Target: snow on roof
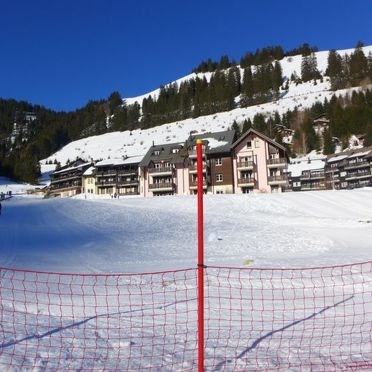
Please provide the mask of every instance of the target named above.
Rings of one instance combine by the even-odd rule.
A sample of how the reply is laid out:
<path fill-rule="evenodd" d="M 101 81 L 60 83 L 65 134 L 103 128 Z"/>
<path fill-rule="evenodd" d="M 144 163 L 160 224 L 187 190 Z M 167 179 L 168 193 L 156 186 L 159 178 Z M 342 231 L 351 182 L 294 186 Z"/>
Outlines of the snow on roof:
<path fill-rule="evenodd" d="M 114 165 L 120 165 L 125 164 L 123 159 L 121 158 L 114 158 L 112 159 L 105 159 L 96 163 L 96 164 L 97 167 L 101 166 Z"/>
<path fill-rule="evenodd" d="M 54 172 L 54 174 L 56 174 L 72 170 L 81 168 L 82 167 L 86 166 L 92 163 L 88 162 L 85 162 L 87 163 L 83 163 L 77 166 L 65 168 Z"/>
<path fill-rule="evenodd" d="M 124 160 L 124 164 L 129 164 L 140 163 L 144 157 L 144 155 L 139 155 L 137 156 L 129 157 Z"/>
<path fill-rule="evenodd" d="M 137 156 L 129 157 L 125 159 L 119 158 L 107 159 L 100 161 L 96 163 L 96 166 L 101 167 L 99 166 L 118 165 L 116 166 L 122 165 L 139 163 L 143 158 L 145 156 L 141 155 L 139 156 Z"/>
<path fill-rule="evenodd" d="M 361 152 L 357 152 L 349 156 L 349 158 L 353 158 L 360 157 L 367 155 L 372 151 L 370 149 L 369 151 Z"/>
<path fill-rule="evenodd" d="M 296 159 L 291 159 L 291 163 L 289 164 L 288 165 L 288 172 L 291 172 L 291 176 L 295 177 L 299 177 L 302 173 L 304 171 L 308 170 L 323 169 L 325 165 L 325 161 L 321 159 L 310 159 L 310 163 L 308 159 L 304 159 L 299 161 L 296 161 Z"/>
<path fill-rule="evenodd" d="M 203 141 L 208 141 L 208 147 L 211 149 L 217 148 L 228 144 L 228 141 L 218 140 L 214 138 L 210 137 L 206 137 L 208 138 L 203 138 Z"/>
<path fill-rule="evenodd" d="M 83 174 L 83 176 L 90 176 L 92 175 L 94 170 L 95 170 L 95 167 L 92 166 L 88 168 Z"/>
<path fill-rule="evenodd" d="M 328 159 L 328 163 L 340 161 L 344 159 L 348 158 L 348 155 L 341 155 Z"/>

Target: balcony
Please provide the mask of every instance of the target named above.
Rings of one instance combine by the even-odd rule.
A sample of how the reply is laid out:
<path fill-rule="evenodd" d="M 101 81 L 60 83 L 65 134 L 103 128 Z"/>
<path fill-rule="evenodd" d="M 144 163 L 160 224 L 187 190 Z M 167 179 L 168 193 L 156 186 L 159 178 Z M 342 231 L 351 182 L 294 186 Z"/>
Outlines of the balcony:
<path fill-rule="evenodd" d="M 240 187 L 247 186 L 252 187 L 250 186 L 255 186 L 255 179 L 253 178 L 248 177 L 246 178 L 239 178 L 238 180 L 238 184 Z"/>
<path fill-rule="evenodd" d="M 196 190 L 198 186 L 197 183 L 197 181 L 190 181 L 189 189 L 190 188 L 192 190 Z M 205 180 L 203 180 L 203 189 L 206 189 L 207 187 L 207 181 Z"/>
<path fill-rule="evenodd" d="M 368 170 L 364 171 L 354 172 L 349 172 L 345 178 L 345 180 L 349 181 L 350 180 L 367 179 L 370 177 L 372 178 L 372 175 L 370 171 Z"/>
<path fill-rule="evenodd" d="M 369 167 L 370 166 L 370 162 L 366 160 L 358 160 L 360 161 L 350 162 L 346 163 L 344 167 L 345 170 L 352 169 L 356 169 L 360 168 Z"/>
<path fill-rule="evenodd" d="M 159 183 L 155 183 L 149 184 L 149 189 L 155 191 L 171 191 L 175 188 L 175 184 L 172 182 L 161 182 Z"/>
<path fill-rule="evenodd" d="M 315 180 L 319 180 L 324 178 L 325 177 L 325 173 L 323 172 L 312 172 L 314 173 L 306 172 L 306 173 L 304 172 L 300 177 L 301 180 L 310 180 L 308 179 Z"/>
<path fill-rule="evenodd" d="M 254 167 L 254 161 L 239 161 L 241 162 L 237 162 L 237 169 L 242 170 L 252 170 Z"/>
<path fill-rule="evenodd" d="M 326 183 L 324 182 L 317 182 L 313 183 L 305 183 L 301 185 L 301 191 L 313 191 L 326 190 Z"/>
<path fill-rule="evenodd" d="M 189 167 L 189 173 L 192 174 L 198 173 L 197 172 L 197 165 L 192 165 L 190 166 Z M 204 165 L 203 163 L 202 170 L 204 174 L 207 170 L 207 165 L 205 164 Z"/>
<path fill-rule="evenodd" d="M 275 158 L 273 159 L 268 159 L 267 162 L 267 167 L 270 168 L 284 168 L 287 166 L 287 162 L 286 158 Z"/>
<path fill-rule="evenodd" d="M 148 172 L 154 177 L 155 176 L 159 176 L 172 175 L 174 170 L 174 168 L 172 167 L 160 167 L 156 168 L 148 168 Z"/>
<path fill-rule="evenodd" d="M 285 175 L 279 175 L 275 176 L 268 176 L 268 184 L 271 185 L 286 184 L 288 181 L 288 177 Z"/>
<path fill-rule="evenodd" d="M 105 171 L 97 171 L 96 174 L 97 177 L 114 176 L 116 176 L 116 170 L 107 170 Z"/>
<path fill-rule="evenodd" d="M 133 180 L 127 180 L 123 179 L 125 180 L 118 180 L 117 184 L 119 185 L 117 186 L 133 186 L 138 185 L 139 181 L 135 179 Z"/>
<path fill-rule="evenodd" d="M 197 158 L 197 151 L 195 150 L 189 150 L 188 153 L 190 159 L 194 159 Z M 205 156 L 205 148 L 203 148 L 202 153 L 204 159 Z"/>
<path fill-rule="evenodd" d="M 82 175 L 82 173 L 80 172 L 74 172 L 76 173 L 58 174 L 52 175 L 51 179 L 51 183 L 53 183 L 67 181 L 75 179 L 81 179 Z"/>
<path fill-rule="evenodd" d="M 137 175 L 138 173 L 138 171 L 136 170 L 130 169 L 132 170 L 122 170 L 118 171 L 118 176 L 128 176 Z"/>
<path fill-rule="evenodd" d="M 116 181 L 115 179 L 113 180 L 106 180 L 96 181 L 96 186 L 101 187 L 111 187 L 116 185 Z"/>

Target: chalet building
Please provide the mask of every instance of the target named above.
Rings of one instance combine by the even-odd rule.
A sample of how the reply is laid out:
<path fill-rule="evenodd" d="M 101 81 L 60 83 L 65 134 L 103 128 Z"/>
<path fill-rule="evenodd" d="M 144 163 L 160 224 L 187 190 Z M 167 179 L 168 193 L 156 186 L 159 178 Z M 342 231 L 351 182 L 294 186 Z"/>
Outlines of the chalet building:
<path fill-rule="evenodd" d="M 287 187 L 288 183 L 287 169 L 288 159 L 287 153 L 285 147 L 275 142 L 275 141 L 253 129 L 250 129 L 232 145 L 234 185 L 235 193 L 266 192 L 281 192 Z"/>
<path fill-rule="evenodd" d="M 124 159 L 106 159 L 95 164 L 95 186 L 96 194 L 101 195 L 122 196 L 135 195 L 139 195 L 140 184 L 139 175 L 139 164 L 142 158 L 137 156 Z"/>
<path fill-rule="evenodd" d="M 327 129 L 328 129 L 330 124 L 330 120 L 327 118 L 325 114 L 324 114 L 317 116 L 313 121 L 313 126 L 314 130 L 317 135 L 322 136 L 323 132 Z"/>
<path fill-rule="evenodd" d="M 83 174 L 90 166 L 91 168 L 91 163 L 85 162 L 78 158 L 75 162 L 56 171 L 51 175 L 51 181 L 49 189 L 49 196 L 57 196 L 66 197 L 73 196 L 79 194 L 83 192 L 82 182 Z"/>
<path fill-rule="evenodd" d="M 233 181 L 233 171 L 231 153 L 231 147 L 235 138 L 235 130 L 212 133 L 206 133 L 199 135 L 191 135 L 186 142 L 186 146 L 188 151 L 189 163 L 188 171 L 189 175 L 189 194 L 197 194 L 197 170 L 196 147 L 196 139 L 203 139 L 203 183 L 204 191 L 209 194 L 229 194 L 234 192 Z"/>
<path fill-rule="evenodd" d="M 372 186 L 372 145 L 370 147 L 352 150 L 339 154 L 330 155 L 327 159 L 325 170 L 327 187 L 329 189 L 333 189 L 337 190 L 344 189 L 350 189 L 368 186 Z"/>
<path fill-rule="evenodd" d="M 315 191 L 326 190 L 325 174 L 324 169 L 313 169 L 309 170 L 306 170 L 301 172 L 300 180 L 301 184 L 300 191 Z"/>
<path fill-rule="evenodd" d="M 146 154 L 140 164 L 140 172 L 141 184 L 140 195 L 145 197 L 180 194 L 188 194 L 189 188 L 188 165 L 187 151 L 183 143 L 175 143 L 171 144 L 153 145 Z"/>

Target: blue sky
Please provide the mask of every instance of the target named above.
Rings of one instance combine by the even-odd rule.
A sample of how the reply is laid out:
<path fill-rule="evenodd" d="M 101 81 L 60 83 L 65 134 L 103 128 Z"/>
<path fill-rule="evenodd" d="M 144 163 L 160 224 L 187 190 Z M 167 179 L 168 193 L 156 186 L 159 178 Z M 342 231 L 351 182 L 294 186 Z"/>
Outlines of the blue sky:
<path fill-rule="evenodd" d="M 105 98 L 116 89 L 124 97 L 140 95 L 187 74 L 203 60 L 208 58 L 219 59 L 224 53 L 237 60 L 247 51 L 270 45 L 281 45 L 286 49 L 291 49 L 306 41 L 322 50 L 352 48 L 359 39 L 367 45 L 372 44 L 372 2 L 368 0 L 338 1 L 265 0 L 259 1 L 237 0 L 222 1 L 218 0 L 145 0 L 141 1 L 109 0 L 14 0 L 8 1 L 0 0 L 0 97 L 22 99 L 58 110 L 70 110 L 81 107 L 91 99 Z"/>

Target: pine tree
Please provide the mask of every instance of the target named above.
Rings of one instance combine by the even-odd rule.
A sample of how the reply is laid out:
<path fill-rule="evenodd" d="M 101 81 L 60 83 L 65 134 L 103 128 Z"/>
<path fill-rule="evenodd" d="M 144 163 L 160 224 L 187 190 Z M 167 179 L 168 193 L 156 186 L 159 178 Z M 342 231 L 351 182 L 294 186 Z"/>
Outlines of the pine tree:
<path fill-rule="evenodd" d="M 318 70 L 317 65 L 317 61 L 316 57 L 314 53 L 309 54 L 311 55 L 303 55 L 302 59 L 301 68 L 301 78 L 303 82 L 306 82 L 315 79 L 319 79 L 321 76 Z"/>
<path fill-rule="evenodd" d="M 335 148 L 334 144 L 332 140 L 331 134 L 329 129 L 328 129 L 324 131 L 323 136 L 323 154 L 326 155 L 333 154 L 335 150 Z"/>
<path fill-rule="evenodd" d="M 234 130 L 235 130 L 235 134 L 238 139 L 241 135 L 241 131 L 240 127 L 236 121 L 234 119 L 234 121 L 231 128 Z"/>
<path fill-rule="evenodd" d="M 345 87 L 345 78 L 343 69 L 343 65 L 341 56 L 334 50 L 330 50 L 329 52 L 328 59 L 328 66 L 326 70 L 326 75 L 330 77 L 331 83 L 331 88 L 332 90 L 336 90 L 341 89 Z"/>
<path fill-rule="evenodd" d="M 358 42 L 353 54 L 350 57 L 350 65 L 349 63 L 351 83 L 355 85 L 359 84 L 361 80 L 367 76 L 368 76 L 368 61 L 362 49 L 363 45 L 361 42 Z"/>

